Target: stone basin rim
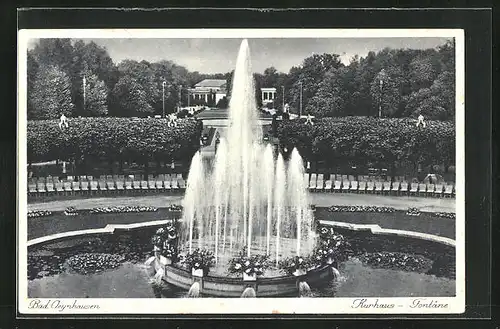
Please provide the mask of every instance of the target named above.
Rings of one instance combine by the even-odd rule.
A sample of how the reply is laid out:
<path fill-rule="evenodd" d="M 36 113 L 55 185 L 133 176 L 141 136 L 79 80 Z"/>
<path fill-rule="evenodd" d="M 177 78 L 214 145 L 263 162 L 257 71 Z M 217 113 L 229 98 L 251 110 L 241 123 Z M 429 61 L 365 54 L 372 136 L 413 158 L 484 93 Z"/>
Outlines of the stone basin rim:
<path fill-rule="evenodd" d="M 129 224 L 109 224 L 102 228 L 71 231 L 53 234 L 29 240 L 26 243 L 28 248 L 73 237 L 80 237 L 92 235 L 107 234 L 113 234 L 120 231 L 130 231 L 136 229 L 159 226 L 172 222 L 172 219 L 160 220 Z M 357 231 L 368 231 L 375 235 L 392 235 L 430 241 L 435 242 L 456 248 L 456 241 L 453 239 L 425 233 L 403 230 L 389 229 L 383 228 L 376 224 L 356 224 L 325 220 L 317 221 L 322 225 Z"/>

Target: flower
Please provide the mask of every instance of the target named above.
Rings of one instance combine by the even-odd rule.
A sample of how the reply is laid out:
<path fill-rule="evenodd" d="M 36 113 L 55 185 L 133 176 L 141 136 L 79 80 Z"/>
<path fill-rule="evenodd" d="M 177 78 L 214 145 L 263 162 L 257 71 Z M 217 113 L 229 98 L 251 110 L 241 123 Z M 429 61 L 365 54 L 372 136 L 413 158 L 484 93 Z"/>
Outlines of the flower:
<path fill-rule="evenodd" d="M 250 261 L 248 260 L 246 261 L 245 261 L 244 265 L 247 266 L 251 265 L 250 264 Z"/>
<path fill-rule="evenodd" d="M 236 269 L 237 270 L 241 268 L 241 264 L 237 263 L 234 265 L 235 270 Z"/>

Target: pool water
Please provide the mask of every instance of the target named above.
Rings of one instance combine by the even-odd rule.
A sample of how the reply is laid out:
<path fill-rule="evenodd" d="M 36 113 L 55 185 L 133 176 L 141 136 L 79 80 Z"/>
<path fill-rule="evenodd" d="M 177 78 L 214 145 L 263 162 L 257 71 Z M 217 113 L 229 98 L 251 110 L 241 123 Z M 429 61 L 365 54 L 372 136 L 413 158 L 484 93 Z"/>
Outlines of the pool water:
<path fill-rule="evenodd" d="M 30 280 L 28 286 L 28 297 L 33 298 L 179 298 L 186 297 L 187 292 L 177 288 L 167 283 L 163 283 L 160 289 L 150 281 L 150 277 L 142 264 L 126 262 L 116 268 L 93 274 L 81 274 L 66 272 Z M 455 280 L 426 274 L 387 269 L 378 269 L 365 265 L 357 259 L 351 259 L 341 265 L 339 269 L 341 277 L 326 284 L 324 288 L 312 291 L 312 297 L 450 297 L 455 295 Z"/>
<path fill-rule="evenodd" d="M 28 297 L 34 298 L 186 298 L 187 292 L 164 282 L 160 288 L 151 282 L 151 277 L 143 262 L 152 255 L 150 239 L 156 228 L 149 228 L 130 232 L 124 232 L 106 236 L 80 238 L 57 242 L 31 248 L 28 252 Z M 427 254 L 433 269 L 417 272 L 395 268 L 377 268 L 361 261 L 359 256 L 385 250 L 401 243 L 380 244 L 380 241 L 373 241 L 367 236 L 346 236 L 361 250 L 353 257 L 339 266 L 340 278 L 326 284 L 320 289 L 313 290 L 310 294 L 314 297 L 442 297 L 455 295 L 455 281 L 453 275 L 448 275 L 449 271 L 441 271 L 448 266 L 453 266 L 455 262 L 430 261 L 436 253 L 441 254 L 442 250 Z M 87 255 L 96 253 L 113 256 L 105 259 L 119 259 L 113 264 L 96 261 Z M 422 255 L 431 248 L 422 244 L 422 252 L 416 253 Z M 75 261 L 79 268 L 68 266 L 70 260 Z M 361 246 L 359 241 L 367 241 L 367 245 Z M 84 273 L 89 267 L 97 270 Z M 409 245 L 406 250 L 418 250 L 413 247 Z"/>

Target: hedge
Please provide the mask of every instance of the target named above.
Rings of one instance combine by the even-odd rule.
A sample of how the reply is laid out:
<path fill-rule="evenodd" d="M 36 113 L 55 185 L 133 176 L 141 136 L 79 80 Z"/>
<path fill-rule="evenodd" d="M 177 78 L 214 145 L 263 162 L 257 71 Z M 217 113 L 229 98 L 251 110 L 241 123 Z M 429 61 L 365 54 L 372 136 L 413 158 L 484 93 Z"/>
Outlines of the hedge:
<path fill-rule="evenodd" d="M 281 144 L 288 148 L 297 147 L 302 156 L 309 160 L 315 161 L 326 160 L 331 164 L 340 163 L 364 164 L 369 163 L 383 164 L 391 167 L 395 164 L 421 164 L 425 166 L 435 164 L 453 165 L 455 161 L 455 122 L 443 121 L 426 121 L 426 128 L 416 126 L 416 121 L 408 118 L 400 119 L 381 119 L 369 117 L 343 117 L 341 118 L 326 118 L 313 120 L 314 125 L 305 124 L 305 120 L 288 120 L 278 123 L 276 131 Z"/>
<path fill-rule="evenodd" d="M 150 161 L 190 160 L 198 148 L 202 130 L 202 123 L 194 119 L 179 119 L 176 127 L 168 127 L 166 120 L 150 118 L 139 119 L 123 118 L 75 118 L 68 120 L 69 127 L 61 129 L 58 124 L 59 120 L 44 120 L 28 121 L 27 128 L 27 154 L 28 162 L 49 161 L 58 159 L 65 160 L 73 159 L 78 161 L 90 158 L 113 161 L 121 159 L 134 159 L 142 161 Z"/>

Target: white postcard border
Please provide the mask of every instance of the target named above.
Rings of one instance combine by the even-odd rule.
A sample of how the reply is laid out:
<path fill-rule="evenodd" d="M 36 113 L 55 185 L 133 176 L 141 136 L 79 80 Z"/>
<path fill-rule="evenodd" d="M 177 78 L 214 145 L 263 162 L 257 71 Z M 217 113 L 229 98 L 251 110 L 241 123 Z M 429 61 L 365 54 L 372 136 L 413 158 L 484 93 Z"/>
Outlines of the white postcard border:
<path fill-rule="evenodd" d="M 465 110 L 465 54 L 464 31 L 460 29 L 78 29 L 59 29 L 49 30 L 31 29 L 18 31 L 18 103 L 17 186 L 18 290 L 17 301 L 19 314 L 47 315 L 51 314 L 64 316 L 82 314 L 151 314 L 174 315 L 203 314 L 344 314 L 442 314 L 464 313 L 465 309 Z M 166 38 L 171 38 L 350 38 L 403 37 L 407 38 L 422 37 L 446 37 L 455 38 L 456 88 L 456 297 L 422 297 L 421 303 L 433 305 L 428 307 L 415 307 L 417 298 L 366 298 L 366 304 L 393 304 L 394 308 L 380 307 L 354 307 L 361 298 L 280 298 L 250 299 L 246 298 L 154 299 L 116 299 L 112 298 L 100 299 L 59 299 L 55 298 L 45 299 L 28 298 L 27 261 L 27 220 L 19 220 L 27 218 L 27 176 L 26 113 L 27 51 L 30 38 Z M 439 305 L 448 305 L 442 308 L 434 306 Z"/>

